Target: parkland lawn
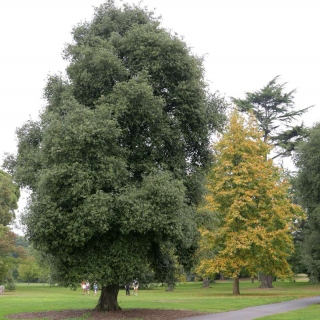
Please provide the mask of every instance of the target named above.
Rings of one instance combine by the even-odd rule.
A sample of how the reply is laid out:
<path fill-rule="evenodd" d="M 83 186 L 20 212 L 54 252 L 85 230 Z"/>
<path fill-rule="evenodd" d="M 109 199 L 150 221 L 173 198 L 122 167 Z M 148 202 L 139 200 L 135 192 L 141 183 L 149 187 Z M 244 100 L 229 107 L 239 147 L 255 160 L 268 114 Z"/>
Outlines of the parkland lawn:
<path fill-rule="evenodd" d="M 232 296 L 232 283 L 227 281 L 218 281 L 207 288 L 202 288 L 202 283 L 198 282 L 194 282 L 178 284 L 173 292 L 166 292 L 164 287 L 158 287 L 152 290 L 139 290 L 138 296 L 125 296 L 125 290 L 120 290 L 118 298 L 118 302 L 123 309 L 149 308 L 152 309 L 176 309 L 195 310 L 209 313 L 213 313 L 241 309 L 248 307 L 320 295 L 320 285 L 306 282 L 274 282 L 274 289 L 258 289 L 259 283 L 255 281 L 252 285 L 251 281 L 240 281 L 240 288 L 241 296 Z M 89 296 L 83 295 L 81 289 L 74 291 L 67 288 L 57 287 L 51 287 L 47 285 L 37 284 L 17 284 L 16 290 L 12 292 L 6 291 L 4 295 L 0 295 L 0 319 L 4 319 L 5 315 L 16 313 L 56 310 L 81 309 L 93 309 L 97 302 L 100 292 L 94 297 L 92 290 Z M 289 313 L 291 317 L 285 317 L 286 315 L 266 317 L 265 319 L 277 319 L 281 320 L 294 319 L 320 319 L 320 305 Z M 308 318 L 302 318 L 307 315 L 305 310 L 308 310 Z M 298 314 L 296 318 L 294 316 Z"/>

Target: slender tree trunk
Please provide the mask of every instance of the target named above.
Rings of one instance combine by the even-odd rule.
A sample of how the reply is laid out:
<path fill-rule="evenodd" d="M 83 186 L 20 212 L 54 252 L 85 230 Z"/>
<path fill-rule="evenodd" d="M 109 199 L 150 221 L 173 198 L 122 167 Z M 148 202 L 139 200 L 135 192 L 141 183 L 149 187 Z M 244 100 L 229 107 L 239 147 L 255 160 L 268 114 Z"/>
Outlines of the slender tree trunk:
<path fill-rule="evenodd" d="M 233 295 L 240 295 L 239 280 L 239 278 L 237 277 L 233 277 Z"/>
<path fill-rule="evenodd" d="M 264 275 L 266 274 L 261 274 L 261 283 L 259 287 L 260 288 L 273 288 L 272 281 L 272 276 Z"/>
<path fill-rule="evenodd" d="M 204 278 L 203 281 L 203 288 L 208 288 L 209 286 L 209 279 L 208 278 Z"/>
<path fill-rule="evenodd" d="M 117 298 L 119 290 L 119 285 L 117 284 L 117 285 L 102 286 L 101 294 L 97 305 L 95 308 L 97 311 L 121 311 L 121 309 L 119 305 L 118 306 Z"/>

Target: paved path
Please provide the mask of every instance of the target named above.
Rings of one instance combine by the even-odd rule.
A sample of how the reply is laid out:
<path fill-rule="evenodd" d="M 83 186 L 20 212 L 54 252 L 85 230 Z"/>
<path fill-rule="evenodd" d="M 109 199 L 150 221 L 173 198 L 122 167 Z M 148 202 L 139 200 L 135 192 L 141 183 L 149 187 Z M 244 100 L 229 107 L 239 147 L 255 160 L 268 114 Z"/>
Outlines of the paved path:
<path fill-rule="evenodd" d="M 265 305 L 260 306 L 250 307 L 240 310 L 225 312 L 191 317 L 180 319 L 181 320 L 243 320 L 251 320 L 266 316 L 282 313 L 299 309 L 306 307 L 313 304 L 320 304 L 320 296 L 315 296 L 317 297 L 313 297 L 283 302 Z"/>

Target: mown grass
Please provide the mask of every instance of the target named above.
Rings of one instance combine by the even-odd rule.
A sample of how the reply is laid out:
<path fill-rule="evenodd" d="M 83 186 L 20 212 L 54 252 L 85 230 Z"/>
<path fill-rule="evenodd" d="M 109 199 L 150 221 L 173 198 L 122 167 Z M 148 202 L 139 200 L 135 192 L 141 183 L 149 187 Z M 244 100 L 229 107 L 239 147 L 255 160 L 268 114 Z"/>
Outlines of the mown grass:
<path fill-rule="evenodd" d="M 259 320 L 319 320 L 320 318 L 320 304 L 315 304 L 317 305 L 312 305 L 308 307 L 302 309 L 289 312 L 265 317 L 259 318 Z"/>
<path fill-rule="evenodd" d="M 247 307 L 284 301 L 318 295 L 320 292 L 320 285 L 311 284 L 306 282 L 274 282 L 274 289 L 258 289 L 259 282 L 252 283 L 249 281 L 241 281 L 240 286 L 241 296 L 232 296 L 232 283 L 227 281 L 219 281 L 210 286 L 210 288 L 203 289 L 201 283 L 189 283 L 179 284 L 173 292 L 166 292 L 162 286 L 152 290 L 139 290 L 138 296 L 126 296 L 124 290 L 120 290 L 118 300 L 121 307 L 125 309 L 138 308 L 167 309 L 179 309 L 196 310 L 211 313 L 241 309 Z M 73 291 L 67 288 L 43 286 L 36 284 L 18 284 L 16 291 L 6 293 L 0 297 L 0 319 L 4 319 L 4 316 L 13 313 L 55 310 L 82 309 L 93 309 L 97 302 L 99 296 L 94 296 L 92 292 L 89 296 L 83 295 L 81 290 Z M 281 319 L 318 319 L 309 315 L 309 318 L 278 318 Z M 309 307 L 311 313 L 315 310 L 318 314 L 320 309 L 313 309 Z M 267 319 L 276 319 L 269 316 Z"/>

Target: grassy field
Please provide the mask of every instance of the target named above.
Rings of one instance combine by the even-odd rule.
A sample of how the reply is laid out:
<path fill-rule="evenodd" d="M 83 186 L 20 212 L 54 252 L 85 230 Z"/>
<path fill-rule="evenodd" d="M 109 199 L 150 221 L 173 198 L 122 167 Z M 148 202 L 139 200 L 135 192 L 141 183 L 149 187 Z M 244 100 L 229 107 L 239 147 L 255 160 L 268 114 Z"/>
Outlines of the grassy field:
<path fill-rule="evenodd" d="M 306 308 L 294 311 L 276 315 L 259 318 L 259 320 L 319 320 L 320 318 L 320 304 L 316 304 L 318 305 L 313 305 Z"/>
<path fill-rule="evenodd" d="M 259 282 L 241 281 L 240 286 L 241 296 L 232 296 L 232 283 L 227 281 L 219 282 L 210 285 L 210 288 L 203 289 L 201 283 L 186 283 L 177 285 L 175 292 L 166 292 L 162 286 L 152 290 L 139 290 L 138 296 L 126 296 L 124 290 L 120 290 L 118 300 L 121 307 L 125 309 L 136 308 L 171 309 L 180 309 L 197 310 L 210 313 L 241 309 L 250 306 L 254 306 L 295 299 L 318 295 L 320 294 L 320 285 L 311 284 L 306 282 L 274 282 L 274 289 L 258 289 Z M 43 286 L 36 284 L 17 284 L 17 289 L 12 292 L 6 292 L 5 295 L 0 296 L 0 320 L 6 315 L 14 313 L 53 310 L 80 309 L 91 309 L 95 307 L 98 297 L 91 292 L 90 296 L 82 295 L 81 290 L 73 291 L 67 288 Z M 267 317 L 263 319 L 277 319 L 281 320 L 294 319 L 320 319 L 319 306 L 313 306 L 303 310 L 308 310 L 308 317 L 301 317 L 306 315 L 306 311 L 296 311 L 287 317 L 286 315 Z"/>

